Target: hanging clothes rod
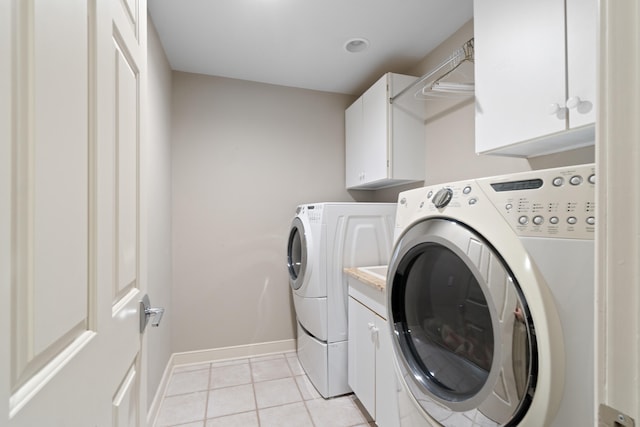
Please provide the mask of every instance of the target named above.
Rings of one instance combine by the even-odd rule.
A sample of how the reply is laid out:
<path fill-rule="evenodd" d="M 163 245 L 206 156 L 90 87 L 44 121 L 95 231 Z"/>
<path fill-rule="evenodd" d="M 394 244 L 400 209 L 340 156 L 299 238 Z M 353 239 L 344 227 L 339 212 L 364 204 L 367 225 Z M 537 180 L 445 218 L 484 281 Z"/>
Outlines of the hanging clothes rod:
<path fill-rule="evenodd" d="M 401 97 L 410 90 L 420 85 L 423 85 L 422 89 L 418 91 L 425 95 L 429 92 L 433 92 L 457 94 L 468 94 L 473 93 L 474 87 L 474 83 L 454 83 L 442 82 L 440 81 L 455 71 L 460 65 L 466 61 L 474 62 L 474 40 L 472 37 L 460 48 L 455 51 L 450 57 L 428 72 L 415 83 L 409 86 L 390 99 L 391 104 L 395 100 Z"/>

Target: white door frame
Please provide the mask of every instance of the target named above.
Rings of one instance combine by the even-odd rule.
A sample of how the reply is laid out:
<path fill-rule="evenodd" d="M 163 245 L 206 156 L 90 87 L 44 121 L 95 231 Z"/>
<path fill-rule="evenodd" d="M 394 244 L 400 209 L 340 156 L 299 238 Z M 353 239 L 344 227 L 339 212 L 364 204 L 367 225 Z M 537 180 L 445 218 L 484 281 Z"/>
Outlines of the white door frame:
<path fill-rule="evenodd" d="M 600 33 L 599 90 L 596 158 L 598 182 L 597 194 L 598 224 L 596 252 L 596 308 L 595 313 L 596 331 L 596 412 L 600 404 L 605 404 L 635 419 L 636 426 L 640 421 L 640 390 L 637 383 L 640 372 L 640 341 L 638 337 L 640 330 L 640 210 L 640 7 L 637 0 L 600 0 Z"/>

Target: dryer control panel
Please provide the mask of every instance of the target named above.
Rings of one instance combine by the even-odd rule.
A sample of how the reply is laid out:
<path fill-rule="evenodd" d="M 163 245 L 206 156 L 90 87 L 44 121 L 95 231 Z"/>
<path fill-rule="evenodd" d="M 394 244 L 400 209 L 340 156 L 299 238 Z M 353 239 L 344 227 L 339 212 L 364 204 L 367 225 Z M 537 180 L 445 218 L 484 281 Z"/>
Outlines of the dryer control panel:
<path fill-rule="evenodd" d="M 593 239 L 596 225 L 595 186 L 596 182 L 595 166 L 592 164 L 521 173 L 516 175 L 496 177 L 476 180 L 481 190 L 517 233 L 522 236 Z"/>

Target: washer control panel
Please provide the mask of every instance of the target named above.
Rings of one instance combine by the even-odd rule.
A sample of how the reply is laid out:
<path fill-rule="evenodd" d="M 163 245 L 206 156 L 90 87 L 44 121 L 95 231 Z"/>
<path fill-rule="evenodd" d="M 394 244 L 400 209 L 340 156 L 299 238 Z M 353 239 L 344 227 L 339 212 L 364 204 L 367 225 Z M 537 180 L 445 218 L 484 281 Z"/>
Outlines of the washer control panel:
<path fill-rule="evenodd" d="M 537 236 L 594 239 L 596 220 L 595 190 L 596 178 L 594 165 L 582 165 L 573 167 L 568 167 L 522 173 L 517 175 L 517 179 L 508 176 L 482 179 L 476 181 L 480 189 L 518 234 L 524 236 Z"/>
<path fill-rule="evenodd" d="M 520 236 L 594 239 L 596 221 L 595 188 L 596 183 L 595 164 L 588 164 L 527 172 L 458 182 L 421 188 L 400 193 L 396 221 L 396 228 L 401 229 L 413 221 L 425 216 L 441 215 L 454 218 L 480 215 L 490 215 L 486 209 L 488 204 L 504 218 L 512 229 Z"/>

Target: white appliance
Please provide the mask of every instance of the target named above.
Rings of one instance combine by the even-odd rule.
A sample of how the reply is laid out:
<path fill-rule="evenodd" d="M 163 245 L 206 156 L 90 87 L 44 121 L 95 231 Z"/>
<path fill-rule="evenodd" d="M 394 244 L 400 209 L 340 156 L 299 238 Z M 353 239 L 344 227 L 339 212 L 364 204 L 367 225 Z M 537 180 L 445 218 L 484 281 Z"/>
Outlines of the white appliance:
<path fill-rule="evenodd" d="M 393 229 L 396 203 L 315 203 L 298 206 L 290 230 L 287 253 L 289 274 L 298 326 L 297 347 L 298 357 L 309 378 L 322 396 L 326 398 L 351 392 L 347 381 L 347 358 L 348 328 L 347 323 L 348 289 L 343 268 L 371 265 L 386 264 L 390 257 L 393 235 Z"/>
<path fill-rule="evenodd" d="M 387 278 L 389 325 L 399 381 L 399 407 L 401 427 L 444 426 L 448 427 L 503 426 L 533 427 L 592 426 L 594 410 L 594 293 L 595 165 L 581 165 L 431 186 L 400 193 L 396 220 L 394 248 Z"/>

